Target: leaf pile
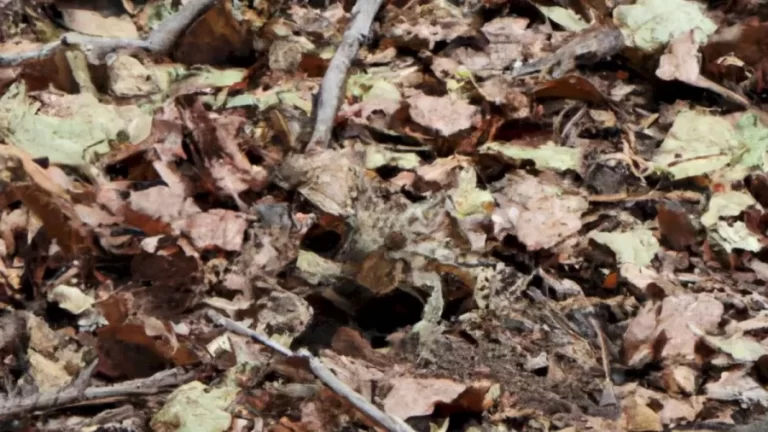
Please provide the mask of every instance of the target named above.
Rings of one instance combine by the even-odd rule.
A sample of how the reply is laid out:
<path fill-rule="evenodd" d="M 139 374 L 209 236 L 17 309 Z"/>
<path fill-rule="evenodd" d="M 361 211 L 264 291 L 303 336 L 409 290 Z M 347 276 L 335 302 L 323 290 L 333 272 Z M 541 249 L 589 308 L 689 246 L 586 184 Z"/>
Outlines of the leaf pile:
<path fill-rule="evenodd" d="M 360 397 L 419 431 L 659 431 L 767 427 L 762 414 L 768 403 L 768 224 L 768 117 L 763 110 L 765 80 L 763 5 L 758 2 L 703 3 L 692 0 L 639 0 L 632 4 L 607 2 L 385 1 L 346 76 L 330 147 L 306 148 L 317 119 L 321 82 L 356 11 L 350 3 L 205 1 L 92 2 L 52 0 L 0 7 L 0 344 L 4 382 L 0 405 L 0 430 L 305 431 L 375 430 L 377 423 L 317 380 L 297 358 L 284 358 L 245 337 L 214 326 L 204 312 L 213 309 L 291 350 L 307 349 Z M 199 15 L 181 32 L 167 24 L 200 4 Z M 163 35 L 176 38 L 170 50 L 160 49 Z"/>

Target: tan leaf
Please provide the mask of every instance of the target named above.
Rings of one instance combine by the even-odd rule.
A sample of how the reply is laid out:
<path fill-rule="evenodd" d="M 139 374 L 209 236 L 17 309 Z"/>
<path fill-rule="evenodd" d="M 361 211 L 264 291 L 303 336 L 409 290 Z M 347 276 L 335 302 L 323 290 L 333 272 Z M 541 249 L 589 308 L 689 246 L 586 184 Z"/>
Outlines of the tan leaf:
<path fill-rule="evenodd" d="M 700 64 L 700 57 L 698 53 L 698 45 L 694 39 L 693 31 L 688 31 L 675 38 L 667 47 L 667 53 L 661 56 L 656 74 L 660 78 L 667 81 L 676 79 L 695 86 L 699 76 Z"/>
<path fill-rule="evenodd" d="M 459 132 L 466 130 L 472 127 L 474 118 L 478 112 L 478 108 L 468 103 L 464 100 L 449 96 L 438 97 L 426 95 L 422 93 L 408 98 L 407 101 L 410 106 L 409 113 L 413 121 L 424 127 L 433 130 L 443 136 L 447 137 Z"/>

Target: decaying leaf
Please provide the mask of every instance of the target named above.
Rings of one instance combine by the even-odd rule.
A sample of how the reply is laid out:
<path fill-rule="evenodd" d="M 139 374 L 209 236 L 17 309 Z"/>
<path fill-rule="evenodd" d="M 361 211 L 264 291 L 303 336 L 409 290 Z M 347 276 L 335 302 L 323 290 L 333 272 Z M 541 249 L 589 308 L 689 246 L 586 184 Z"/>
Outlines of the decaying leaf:
<path fill-rule="evenodd" d="M 621 264 L 633 264 L 639 267 L 643 267 L 649 265 L 655 256 L 659 249 L 659 245 L 658 241 L 650 230 L 643 228 L 638 228 L 624 232 L 593 232 L 589 234 L 590 238 L 611 248 L 616 255 L 617 261 Z"/>
<path fill-rule="evenodd" d="M 687 31 L 693 31 L 696 42 L 701 43 L 716 30 L 716 24 L 709 19 L 704 13 L 704 7 L 696 2 L 684 0 L 667 1 L 663 0 L 643 0 L 631 5 L 620 5 L 613 10 L 613 17 L 624 35 L 627 44 L 645 51 L 653 51 L 666 45 L 670 40 Z"/>
<path fill-rule="evenodd" d="M 156 431 L 196 430 L 202 432 L 218 432 L 228 429 L 233 418 L 227 409 L 234 400 L 239 390 L 232 380 L 212 389 L 197 380 L 184 385 L 175 390 L 169 397 L 162 409 L 154 415 L 151 421 L 151 427 Z"/>
<path fill-rule="evenodd" d="M 114 140 L 135 143 L 139 142 L 148 136 L 151 117 L 135 106 L 118 107 L 101 103 L 91 94 L 83 93 L 76 95 L 51 95 L 42 103 L 33 101 L 27 93 L 24 84 L 11 86 L 0 99 L 0 135 L 15 145 L 23 149 L 36 158 L 47 158 L 56 163 L 80 166 L 93 159 L 94 155 L 104 154 L 110 150 L 109 142 Z"/>
<path fill-rule="evenodd" d="M 665 298 L 662 302 L 654 305 L 646 305 L 631 322 L 624 336 L 624 353 L 627 363 L 633 367 L 640 367 L 657 358 L 667 362 L 682 362 L 694 360 L 694 348 L 699 336 L 690 330 L 689 324 L 703 331 L 712 331 L 716 329 L 724 310 L 723 305 L 709 294 L 685 294 Z"/>
<path fill-rule="evenodd" d="M 532 148 L 528 146 L 502 143 L 491 143 L 487 144 L 481 148 L 481 152 L 498 153 L 510 159 L 527 160 L 533 160 L 540 169 L 550 169 L 558 171 L 572 170 L 578 171 L 580 161 L 582 156 L 580 150 L 571 148 L 558 146 L 553 143 L 549 142 L 542 146 Z"/>
<path fill-rule="evenodd" d="M 429 96 L 424 94 L 420 94 L 408 98 L 406 102 L 410 105 L 409 112 L 410 116 L 416 123 L 437 133 L 442 136 L 448 137 L 460 132 L 470 129 L 473 125 L 474 116 L 478 113 L 477 107 L 471 105 L 463 100 L 454 98 L 450 96 L 439 97 Z"/>
<path fill-rule="evenodd" d="M 515 234 L 530 250 L 534 250 L 552 247 L 566 237 L 577 232 L 581 227 L 581 214 L 587 209 L 588 203 L 583 197 L 576 193 L 569 193 L 556 185 L 528 175 L 509 176 L 504 188 L 493 194 L 499 203 L 498 209 L 494 211 L 493 217 L 495 234 L 500 238 L 505 234 Z"/>
<path fill-rule="evenodd" d="M 765 25 L 756 0 L 704 3 L 694 0 L 509 4 L 502 1 L 331 3 L 186 0 L 35 0 L 0 0 L 0 310 L 0 369 L 11 428 L 184 431 L 285 432 L 395 429 L 364 412 L 368 403 L 415 430 L 626 431 L 696 430 L 744 422 L 760 429 L 768 375 L 767 296 L 768 116 L 759 108 L 768 77 Z M 353 391 L 340 392 L 317 367 L 320 363 Z M 328 135 L 307 145 L 314 130 Z"/>

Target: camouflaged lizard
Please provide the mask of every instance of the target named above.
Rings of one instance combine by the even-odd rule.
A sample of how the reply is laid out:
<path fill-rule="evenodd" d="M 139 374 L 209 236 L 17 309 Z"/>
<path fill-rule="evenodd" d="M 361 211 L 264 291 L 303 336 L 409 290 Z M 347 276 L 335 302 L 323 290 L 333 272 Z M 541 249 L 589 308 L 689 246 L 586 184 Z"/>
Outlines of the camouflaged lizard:
<path fill-rule="evenodd" d="M 620 30 L 616 28 L 611 27 L 584 31 L 568 43 L 560 48 L 554 53 L 546 57 L 521 66 L 512 71 L 514 77 L 529 75 L 537 72 L 543 75 L 549 74 L 554 78 L 559 78 L 576 68 L 577 65 L 588 65 L 619 53 L 625 46 L 624 40 Z"/>

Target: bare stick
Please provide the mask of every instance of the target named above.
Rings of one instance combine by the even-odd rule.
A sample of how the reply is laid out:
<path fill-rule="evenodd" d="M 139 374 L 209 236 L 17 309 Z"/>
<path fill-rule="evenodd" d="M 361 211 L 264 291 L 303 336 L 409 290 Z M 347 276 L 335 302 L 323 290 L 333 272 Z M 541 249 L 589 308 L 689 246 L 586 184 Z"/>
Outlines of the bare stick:
<path fill-rule="evenodd" d="M 102 63 L 107 55 L 119 49 L 140 49 L 159 54 L 167 53 L 187 28 L 198 18 L 213 6 L 219 0 L 193 0 L 176 13 L 164 21 L 144 39 L 124 39 L 85 35 L 74 32 L 66 33 L 57 41 L 46 44 L 37 51 L 9 54 L 0 54 L 0 67 L 13 66 L 30 60 L 41 59 L 53 55 L 62 46 L 79 45 L 88 57 L 89 62 L 96 63 Z"/>
<path fill-rule="evenodd" d="M 329 65 L 322 82 L 316 107 L 315 123 L 312 136 L 307 149 L 309 151 L 326 148 L 329 143 L 334 121 L 346 88 L 346 82 L 351 64 L 359 51 L 362 41 L 368 36 L 371 26 L 383 0 L 357 0 L 352 12 L 352 22 L 343 35 L 342 40 Z"/>
<path fill-rule="evenodd" d="M 250 338 L 288 357 L 301 358 L 308 361 L 310 369 L 319 380 L 365 415 L 390 432 L 415 432 L 410 426 L 401 419 L 384 412 L 369 402 L 339 379 L 316 357 L 306 350 L 294 352 L 248 328 L 223 316 L 216 311 L 208 310 L 207 314 L 212 321 L 230 331 Z"/>
<path fill-rule="evenodd" d="M 108 386 L 94 387 L 83 389 L 71 386 L 58 391 L 39 394 L 21 398 L 0 399 L 0 418 L 14 415 L 63 406 L 78 402 L 108 398 L 155 394 L 170 386 L 176 386 L 192 380 L 195 376 L 194 372 L 186 372 L 181 367 L 160 372 L 148 378 L 132 380 Z"/>

